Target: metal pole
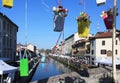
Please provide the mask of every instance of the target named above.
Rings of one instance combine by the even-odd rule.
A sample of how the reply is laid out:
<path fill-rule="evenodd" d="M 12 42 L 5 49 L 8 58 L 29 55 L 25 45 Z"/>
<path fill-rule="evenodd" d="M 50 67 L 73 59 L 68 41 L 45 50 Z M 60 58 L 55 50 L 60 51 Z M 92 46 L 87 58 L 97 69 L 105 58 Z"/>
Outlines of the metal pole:
<path fill-rule="evenodd" d="M 112 59 L 112 63 L 113 73 L 112 71 L 113 75 L 113 81 L 116 82 L 116 60 L 115 49 L 116 35 L 116 10 L 117 0 L 114 0 L 114 4 L 113 13 L 113 31 L 112 44 L 112 52 L 113 50 Z"/>

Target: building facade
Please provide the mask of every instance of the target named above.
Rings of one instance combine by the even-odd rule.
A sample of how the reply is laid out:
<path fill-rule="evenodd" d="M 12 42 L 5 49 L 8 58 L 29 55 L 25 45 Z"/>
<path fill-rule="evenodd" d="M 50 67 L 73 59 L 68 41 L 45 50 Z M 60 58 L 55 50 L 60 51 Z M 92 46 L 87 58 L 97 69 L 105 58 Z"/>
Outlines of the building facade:
<path fill-rule="evenodd" d="M 73 47 L 74 44 L 76 44 L 76 42 L 83 40 L 84 40 L 86 41 L 84 42 L 85 44 L 85 49 L 87 49 L 86 46 L 87 45 L 89 44 L 88 40 L 87 42 L 86 39 L 90 38 L 89 37 L 85 38 L 87 37 L 80 37 L 79 38 L 78 33 L 75 33 L 65 39 L 64 46 L 64 53 L 70 55 L 74 55 L 75 50 L 76 49 L 80 49 L 81 47 L 82 44 L 83 46 L 83 42 L 80 46 L 80 44 L 75 47 L 75 49 Z M 90 33 L 89 36 L 92 36 Z M 82 48 L 83 48 L 83 47 L 82 46 Z"/>
<path fill-rule="evenodd" d="M 17 49 L 16 53 L 17 57 L 19 57 L 20 59 L 20 55 L 22 59 L 23 56 L 24 58 L 25 49 L 26 51 L 27 55 L 26 53 L 27 57 L 31 57 L 30 58 L 37 56 L 36 53 L 37 55 L 36 50 L 37 49 L 35 45 L 31 44 L 26 45 L 18 44 L 17 45 Z M 21 56 L 20 53 L 20 51 L 21 52 Z"/>
<path fill-rule="evenodd" d="M 90 53 L 90 44 L 89 39 L 81 39 L 77 41 L 72 45 L 72 53 L 73 55 L 77 55 L 82 56 L 91 54 Z"/>
<path fill-rule="evenodd" d="M 108 57 L 112 57 L 112 32 L 98 32 L 95 37 L 91 38 L 90 43 L 90 55 L 96 58 L 100 58 L 105 57 L 103 58 Z M 116 35 L 115 50 L 116 57 L 119 58 L 120 58 L 120 34 L 119 33 L 117 34 Z"/>
<path fill-rule="evenodd" d="M 0 57 L 5 58 L 9 58 L 11 60 L 15 60 L 16 58 L 16 46 L 17 38 L 18 26 L 10 20 L 7 16 L 2 13 L 0 13 Z"/>

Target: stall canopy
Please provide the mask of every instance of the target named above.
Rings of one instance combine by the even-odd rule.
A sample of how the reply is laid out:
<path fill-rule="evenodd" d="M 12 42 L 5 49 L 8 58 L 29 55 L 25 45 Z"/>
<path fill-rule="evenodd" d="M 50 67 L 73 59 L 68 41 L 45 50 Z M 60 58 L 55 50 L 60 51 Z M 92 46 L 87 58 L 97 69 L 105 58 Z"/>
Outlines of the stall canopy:
<path fill-rule="evenodd" d="M 110 58 L 97 58 L 95 61 L 95 63 L 105 64 L 108 65 L 112 65 L 112 57 L 108 57 Z M 116 58 L 116 65 L 120 65 L 120 59 L 118 58 Z"/>
<path fill-rule="evenodd" d="M 17 69 L 18 71 L 18 68 L 13 66 L 9 65 L 2 60 L 0 60 L 0 75 L 7 74 L 8 73 L 12 73 L 16 71 Z"/>

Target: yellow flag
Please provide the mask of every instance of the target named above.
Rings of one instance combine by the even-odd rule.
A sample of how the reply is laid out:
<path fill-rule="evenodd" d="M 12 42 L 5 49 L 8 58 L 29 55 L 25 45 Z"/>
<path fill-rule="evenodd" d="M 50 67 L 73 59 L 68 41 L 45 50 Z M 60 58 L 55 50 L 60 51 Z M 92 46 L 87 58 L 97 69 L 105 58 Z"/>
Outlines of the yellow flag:
<path fill-rule="evenodd" d="M 13 4 L 13 0 L 2 0 L 2 5 L 3 7 L 12 8 Z"/>
<path fill-rule="evenodd" d="M 90 26 L 90 21 L 86 21 L 80 20 L 82 21 L 78 21 L 78 36 L 81 37 L 88 37 L 89 36 Z"/>

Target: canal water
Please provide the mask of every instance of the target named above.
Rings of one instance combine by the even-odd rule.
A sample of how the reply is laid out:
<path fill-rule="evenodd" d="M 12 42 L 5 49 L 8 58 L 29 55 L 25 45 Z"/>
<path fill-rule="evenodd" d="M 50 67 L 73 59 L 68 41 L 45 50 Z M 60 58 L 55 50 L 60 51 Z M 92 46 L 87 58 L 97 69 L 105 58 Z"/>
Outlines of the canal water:
<path fill-rule="evenodd" d="M 60 63 L 59 62 L 49 58 L 49 59 L 46 60 L 46 62 L 41 62 L 43 63 L 40 62 L 37 68 L 36 69 L 36 70 L 31 80 L 32 81 L 41 80 L 52 76 L 59 75 L 64 73 L 68 73 L 72 71 L 71 69 L 70 69 L 66 66 Z"/>

